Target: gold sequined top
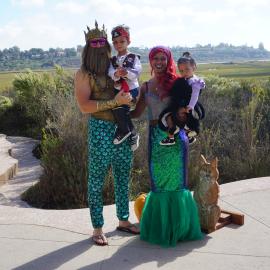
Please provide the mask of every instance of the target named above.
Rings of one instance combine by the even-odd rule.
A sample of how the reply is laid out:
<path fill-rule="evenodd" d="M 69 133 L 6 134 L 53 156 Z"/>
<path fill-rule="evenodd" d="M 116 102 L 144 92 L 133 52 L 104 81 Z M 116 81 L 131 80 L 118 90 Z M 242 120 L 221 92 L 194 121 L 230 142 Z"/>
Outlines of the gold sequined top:
<path fill-rule="evenodd" d="M 114 95 L 113 81 L 109 78 L 105 76 L 100 76 L 96 79 L 91 75 L 89 75 L 89 80 L 91 92 L 91 94 L 89 98 L 92 100 L 109 100 L 114 98 L 115 94 Z M 111 110 L 107 110 L 105 111 L 101 111 L 93 113 L 90 115 L 97 119 L 105 120 L 113 122 L 115 122 L 113 115 Z"/>

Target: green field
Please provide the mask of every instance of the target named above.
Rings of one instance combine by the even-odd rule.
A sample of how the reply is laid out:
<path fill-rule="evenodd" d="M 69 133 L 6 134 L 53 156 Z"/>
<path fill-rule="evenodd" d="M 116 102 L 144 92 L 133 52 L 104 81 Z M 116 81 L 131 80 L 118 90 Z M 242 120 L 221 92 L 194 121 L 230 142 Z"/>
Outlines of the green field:
<path fill-rule="evenodd" d="M 223 77 L 240 79 L 263 78 L 270 78 L 270 61 L 249 61 L 251 62 L 236 63 L 230 62 L 232 63 L 220 63 L 202 64 L 198 64 L 198 69 L 196 73 L 201 76 L 216 75 Z M 0 92 L 5 90 L 12 86 L 12 81 L 18 72 L 0 72 Z M 140 81 L 144 81 L 150 78 L 150 70 L 148 64 L 143 64 L 143 71 L 140 78 Z M 73 69 L 68 69 L 72 74 L 76 71 Z M 52 72 L 51 71 L 36 71 L 39 72 Z"/>
<path fill-rule="evenodd" d="M 24 71 L 14 71 L 10 72 L 0 72 L 0 94 L 3 91 L 7 90 L 12 87 L 12 82 L 17 74 L 23 73 Z M 42 73 L 47 72 L 51 72 L 54 70 L 50 69 L 52 70 L 34 70 L 34 72 Z M 67 69 L 67 71 L 71 73 L 71 74 L 75 73 L 75 69 Z"/>
<path fill-rule="evenodd" d="M 198 64 L 196 74 L 203 77 L 210 75 L 216 75 L 222 77 L 241 79 L 265 78 L 270 78 L 270 61 L 249 61 L 251 62 L 235 63 L 220 63 Z M 144 64 L 143 67 L 144 72 L 141 75 L 140 80 L 143 81 L 147 80 L 150 76 L 149 64 Z"/>
<path fill-rule="evenodd" d="M 251 78 L 269 78 L 270 76 L 270 61 L 249 61 L 251 62 L 235 63 L 229 63 L 199 64 L 198 67 L 197 73 L 201 75 L 202 76 L 206 76 L 211 74 L 213 75 L 217 75 L 221 77 L 236 78 Z"/>
<path fill-rule="evenodd" d="M 11 87 L 12 83 L 12 81 L 14 78 L 16 74 L 17 73 L 11 72 L 0 72 L 0 92 L 10 87 Z"/>

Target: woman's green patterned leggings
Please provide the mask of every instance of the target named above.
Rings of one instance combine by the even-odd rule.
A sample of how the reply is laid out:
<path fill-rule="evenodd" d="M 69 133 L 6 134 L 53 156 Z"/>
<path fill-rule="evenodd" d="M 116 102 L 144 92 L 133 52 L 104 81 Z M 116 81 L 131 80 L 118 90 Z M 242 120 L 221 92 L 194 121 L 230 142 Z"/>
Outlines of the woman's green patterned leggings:
<path fill-rule="evenodd" d="M 132 152 L 128 140 L 118 145 L 114 145 L 113 141 L 116 125 L 111 122 L 100 120 L 90 117 L 88 124 L 88 169 L 89 173 L 88 180 L 88 200 L 92 224 L 94 228 L 100 228 L 104 225 L 103 212 L 102 190 L 106 174 L 111 166 L 114 179 L 115 199 L 118 220 L 128 220 L 129 214 L 129 200 L 128 200 L 130 172 L 132 163 Z"/>

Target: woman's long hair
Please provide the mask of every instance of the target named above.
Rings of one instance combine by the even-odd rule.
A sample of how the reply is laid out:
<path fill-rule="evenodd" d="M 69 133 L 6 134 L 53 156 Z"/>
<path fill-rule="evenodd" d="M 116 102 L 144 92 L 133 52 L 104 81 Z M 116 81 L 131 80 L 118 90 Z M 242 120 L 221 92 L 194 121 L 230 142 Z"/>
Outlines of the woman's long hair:
<path fill-rule="evenodd" d="M 94 48 L 90 46 L 90 40 L 87 40 L 86 44 L 84 47 L 82 54 L 82 61 L 81 68 L 84 72 L 93 74 L 98 75 L 104 75 L 108 73 L 108 71 L 110 64 L 111 53 L 111 49 L 110 45 L 106 39 L 106 45 L 103 47 Z"/>

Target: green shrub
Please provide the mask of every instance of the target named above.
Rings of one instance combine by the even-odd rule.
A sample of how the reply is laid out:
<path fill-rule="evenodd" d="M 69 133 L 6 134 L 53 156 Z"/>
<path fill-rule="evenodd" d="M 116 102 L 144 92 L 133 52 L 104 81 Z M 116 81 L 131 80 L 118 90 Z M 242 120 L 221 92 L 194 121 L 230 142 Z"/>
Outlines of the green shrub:
<path fill-rule="evenodd" d="M 134 157 L 132 170 L 131 174 L 130 189 L 130 200 L 134 200 L 137 196 L 140 193 L 144 192 L 148 192 L 150 188 L 150 179 L 148 169 L 148 153 L 147 155 L 148 147 L 148 141 L 147 134 L 148 134 L 147 130 L 148 126 L 147 127 L 147 122 L 143 120 L 134 120 L 134 123 L 136 127 L 136 129 L 140 135 L 140 145 L 138 149 L 134 152 Z"/>
<path fill-rule="evenodd" d="M 204 154 L 208 160 L 218 156 L 219 161 L 220 183 L 224 183 L 249 178 L 270 175 L 270 143 L 269 139 L 270 123 L 270 81 L 263 82 L 255 81 L 236 81 L 212 76 L 206 78 L 207 89 L 203 90 L 200 99 L 206 109 L 206 116 L 201 125 L 201 132 L 198 138 L 198 142 L 190 147 L 189 164 L 189 184 L 191 188 L 195 185 L 199 175 L 200 154 Z M 30 105 L 26 114 L 43 123 L 39 126 L 45 127 L 42 142 L 42 152 L 41 161 L 44 168 L 44 174 L 39 183 L 24 194 L 24 198 L 30 203 L 39 207 L 52 208 L 74 208 L 87 206 L 87 116 L 83 116 L 79 110 L 73 92 L 72 78 L 60 72 L 50 78 L 44 77 L 38 78 L 31 73 L 27 79 L 22 78 L 20 89 L 25 89 L 20 97 L 20 102 L 26 106 L 29 102 L 41 102 L 38 97 L 42 100 L 41 106 Z M 149 181 L 147 153 L 147 122 L 143 120 L 134 120 L 136 127 L 140 134 L 140 146 L 135 153 L 130 185 L 130 199 L 134 199 L 140 192 L 148 192 L 150 188 Z M 103 192 L 104 198 L 104 204 L 110 204 L 114 202 L 113 185 L 113 179 L 110 172 L 106 179 Z M 44 97 L 35 91 L 45 84 Z M 28 93 L 26 89 L 30 85 L 32 89 L 32 94 Z M 35 117 L 34 113 L 41 109 L 40 115 Z"/>
<path fill-rule="evenodd" d="M 30 191 L 30 193 L 25 193 L 23 199 L 37 207 L 63 209 L 85 207 L 87 202 L 86 191 L 87 191 L 86 184 L 86 164 L 82 162 L 82 149 L 69 149 L 61 139 L 47 134 L 42 142 L 42 165 L 44 168 L 44 173 L 40 180 Z"/>
<path fill-rule="evenodd" d="M 38 132 L 40 131 L 37 127 L 37 123 L 31 118 L 27 116 L 26 117 L 26 112 L 25 108 L 20 105 L 16 102 L 14 102 L 11 106 L 6 108 L 1 112 L 0 113 L 0 133 L 3 133 L 9 136 L 22 136 L 35 137 Z"/>
<path fill-rule="evenodd" d="M 269 88 L 264 82 L 254 81 L 246 81 L 236 82 L 232 80 L 223 79 L 216 77 L 211 77 L 206 79 L 208 87 L 202 95 L 201 98 L 206 110 L 206 116 L 203 122 L 203 126 L 200 138 L 200 150 L 198 151 L 211 158 L 217 156 L 219 160 L 220 180 L 221 183 L 229 182 L 241 179 L 270 175 L 270 167 L 266 164 L 270 164 L 269 149 L 269 126 L 270 116 L 269 111 L 270 107 L 268 98 L 269 96 Z"/>
<path fill-rule="evenodd" d="M 70 208 L 85 207 L 87 203 L 87 199 L 86 194 L 87 190 L 86 186 L 87 180 L 87 139 L 86 135 L 87 129 L 87 118 L 80 113 L 75 100 L 72 90 L 66 92 L 62 91 L 56 95 L 47 97 L 47 107 L 51 117 L 47 121 L 46 129 L 44 129 L 41 144 L 41 164 L 44 169 L 44 173 L 40 181 L 35 188 L 39 193 L 38 199 L 35 206 L 42 202 L 42 207 L 49 208 Z M 25 200 L 30 201 L 29 197 L 24 196 Z"/>
<path fill-rule="evenodd" d="M 0 96 L 0 112 L 2 112 L 6 110 L 8 108 L 12 106 L 12 100 L 9 98 L 5 96 Z"/>
<path fill-rule="evenodd" d="M 16 75 L 13 84 L 14 89 L 16 93 L 16 101 L 25 111 L 26 117 L 32 119 L 35 124 L 34 132 L 31 133 L 39 132 L 35 135 L 37 136 L 41 134 L 41 129 L 45 127 L 48 121 L 50 121 L 54 116 L 51 114 L 49 106 L 52 98 L 59 95 L 63 95 L 67 94 L 71 91 L 73 91 L 73 78 L 69 75 L 60 67 L 56 66 L 54 72 L 48 73 L 39 73 L 29 70 L 26 72 Z"/>

